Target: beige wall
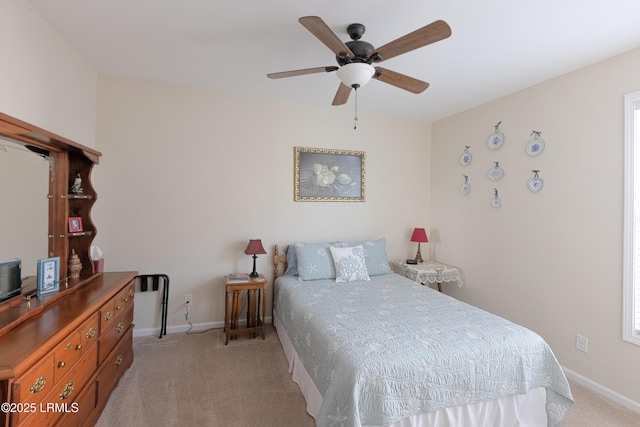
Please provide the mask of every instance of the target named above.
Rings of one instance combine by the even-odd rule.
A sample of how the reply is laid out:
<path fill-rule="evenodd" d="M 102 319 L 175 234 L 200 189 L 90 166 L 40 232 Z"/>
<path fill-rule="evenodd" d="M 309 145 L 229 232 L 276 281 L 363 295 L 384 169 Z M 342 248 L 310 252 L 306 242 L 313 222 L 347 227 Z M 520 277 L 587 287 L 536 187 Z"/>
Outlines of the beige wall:
<path fill-rule="evenodd" d="M 258 257 L 258 271 L 271 278 L 270 258 L 273 244 L 285 245 L 294 241 L 362 240 L 386 237 L 390 257 L 407 258 L 415 249 L 408 239 L 414 226 L 428 226 L 430 124 L 360 114 L 358 130 L 353 130 L 352 112 L 350 108 L 313 107 L 112 77 L 99 77 L 97 148 L 104 153 L 101 163 L 94 173 L 94 183 L 99 195 L 94 210 L 94 219 L 99 228 L 95 242 L 104 250 L 106 270 L 136 270 L 142 273 L 164 272 L 172 278 L 168 327 L 186 325 L 183 312 L 184 294 L 193 294 L 194 302 L 189 320 L 200 326 L 221 326 L 224 318 L 224 275 L 233 272 L 251 272 L 252 259 L 243 253 L 249 238 L 260 238 L 270 254 Z M 360 150 L 366 152 L 366 202 L 293 202 L 293 168 L 294 146 Z M 139 332 L 158 325 L 156 295 L 138 295 L 134 322 Z"/>
<path fill-rule="evenodd" d="M 94 147 L 95 140 L 97 72 L 90 67 L 42 18 L 25 0 L 2 0 L 0 4 L 0 52 L 2 52 L 2 64 L 0 68 L 0 111 L 89 147 Z"/>
<path fill-rule="evenodd" d="M 441 239 L 435 247 L 437 259 L 458 265 L 464 270 L 466 282 L 463 288 L 447 287 L 452 295 L 533 329 L 548 341 L 563 366 L 635 401 L 640 402 L 637 372 L 640 348 L 621 339 L 622 298 L 623 142 L 623 94 L 640 89 L 640 49 L 577 71 L 435 123 L 432 129 L 432 178 L 431 223 Z M 531 158 L 524 153 L 532 130 L 540 131 L 547 146 L 541 155 Z M 487 140 L 498 121 L 506 139 L 503 147 L 495 151 L 488 148 Z M 531 193 L 526 185 L 533 169 L 538 169 L 546 185 L 538 194 Z M 499 161 L 506 175 L 495 183 L 486 176 L 495 161 Z M 589 338 L 588 354 L 575 350 L 576 333 Z M 464 168 L 459 161 L 465 145 L 471 146 L 473 162 Z M 459 190 L 464 174 L 469 175 L 472 192 L 464 197 Z M 495 187 L 502 198 L 502 208 L 494 209 L 489 206 Z"/>

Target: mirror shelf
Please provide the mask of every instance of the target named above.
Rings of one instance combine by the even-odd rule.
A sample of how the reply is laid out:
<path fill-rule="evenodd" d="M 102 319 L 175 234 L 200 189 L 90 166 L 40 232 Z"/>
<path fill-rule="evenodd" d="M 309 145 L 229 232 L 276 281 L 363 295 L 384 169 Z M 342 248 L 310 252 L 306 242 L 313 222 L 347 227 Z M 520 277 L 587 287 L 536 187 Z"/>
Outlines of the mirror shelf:
<path fill-rule="evenodd" d="M 62 283 L 68 276 L 68 262 L 73 250 L 79 256 L 82 266 L 79 278 L 71 281 L 75 283 L 85 282 L 95 274 L 94 266 L 90 256 L 90 247 L 97 231 L 91 217 L 91 211 L 97 198 L 97 194 L 91 182 L 91 174 L 94 166 L 98 164 L 101 153 L 95 150 L 3 113 L 0 113 L 0 136 L 23 146 L 41 156 L 49 160 L 48 183 L 43 184 L 48 187 L 46 214 L 47 228 L 47 250 L 40 258 L 60 257 L 60 278 Z M 72 230 L 68 227 L 71 216 L 81 218 L 81 229 Z M 81 183 L 81 190 L 73 189 L 79 176 Z M 21 299 L 26 299 L 23 291 Z"/>

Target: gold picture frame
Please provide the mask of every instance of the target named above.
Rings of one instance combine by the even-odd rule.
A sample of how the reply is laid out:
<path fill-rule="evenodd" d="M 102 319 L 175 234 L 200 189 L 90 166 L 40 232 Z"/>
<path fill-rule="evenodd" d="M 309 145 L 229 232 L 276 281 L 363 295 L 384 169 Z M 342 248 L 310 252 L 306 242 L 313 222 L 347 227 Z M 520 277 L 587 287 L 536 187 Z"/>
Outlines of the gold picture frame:
<path fill-rule="evenodd" d="M 320 148 L 294 147 L 294 201 L 322 201 L 334 202 L 338 201 L 357 202 L 365 202 L 366 186 L 365 173 L 366 165 L 365 152 L 360 151 Z"/>

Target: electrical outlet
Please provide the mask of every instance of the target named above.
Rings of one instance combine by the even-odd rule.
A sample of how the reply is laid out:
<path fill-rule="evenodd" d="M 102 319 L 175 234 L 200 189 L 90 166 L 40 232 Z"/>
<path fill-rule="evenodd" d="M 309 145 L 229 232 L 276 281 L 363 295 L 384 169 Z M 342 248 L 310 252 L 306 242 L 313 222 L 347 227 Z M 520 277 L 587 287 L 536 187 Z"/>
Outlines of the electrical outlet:
<path fill-rule="evenodd" d="M 576 335 L 576 349 L 583 352 L 587 353 L 588 349 L 588 338 L 585 337 L 580 335 Z"/>
<path fill-rule="evenodd" d="M 192 305 L 192 294 L 185 294 L 184 297 L 184 304 L 187 305 Z"/>

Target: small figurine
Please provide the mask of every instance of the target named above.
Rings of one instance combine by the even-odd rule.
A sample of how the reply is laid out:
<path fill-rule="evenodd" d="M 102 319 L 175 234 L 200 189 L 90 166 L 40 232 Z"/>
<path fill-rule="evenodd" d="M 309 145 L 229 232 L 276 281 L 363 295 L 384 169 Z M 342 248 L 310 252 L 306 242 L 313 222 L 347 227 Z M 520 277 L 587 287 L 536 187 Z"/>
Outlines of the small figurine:
<path fill-rule="evenodd" d="M 76 172 L 76 177 L 72 186 L 71 187 L 70 192 L 76 194 L 81 194 L 83 193 L 82 184 L 82 179 L 79 172 Z"/>
<path fill-rule="evenodd" d="M 82 265 L 80 260 L 74 249 L 72 249 L 72 253 L 68 263 L 69 278 L 79 278 L 81 270 L 82 270 Z"/>

